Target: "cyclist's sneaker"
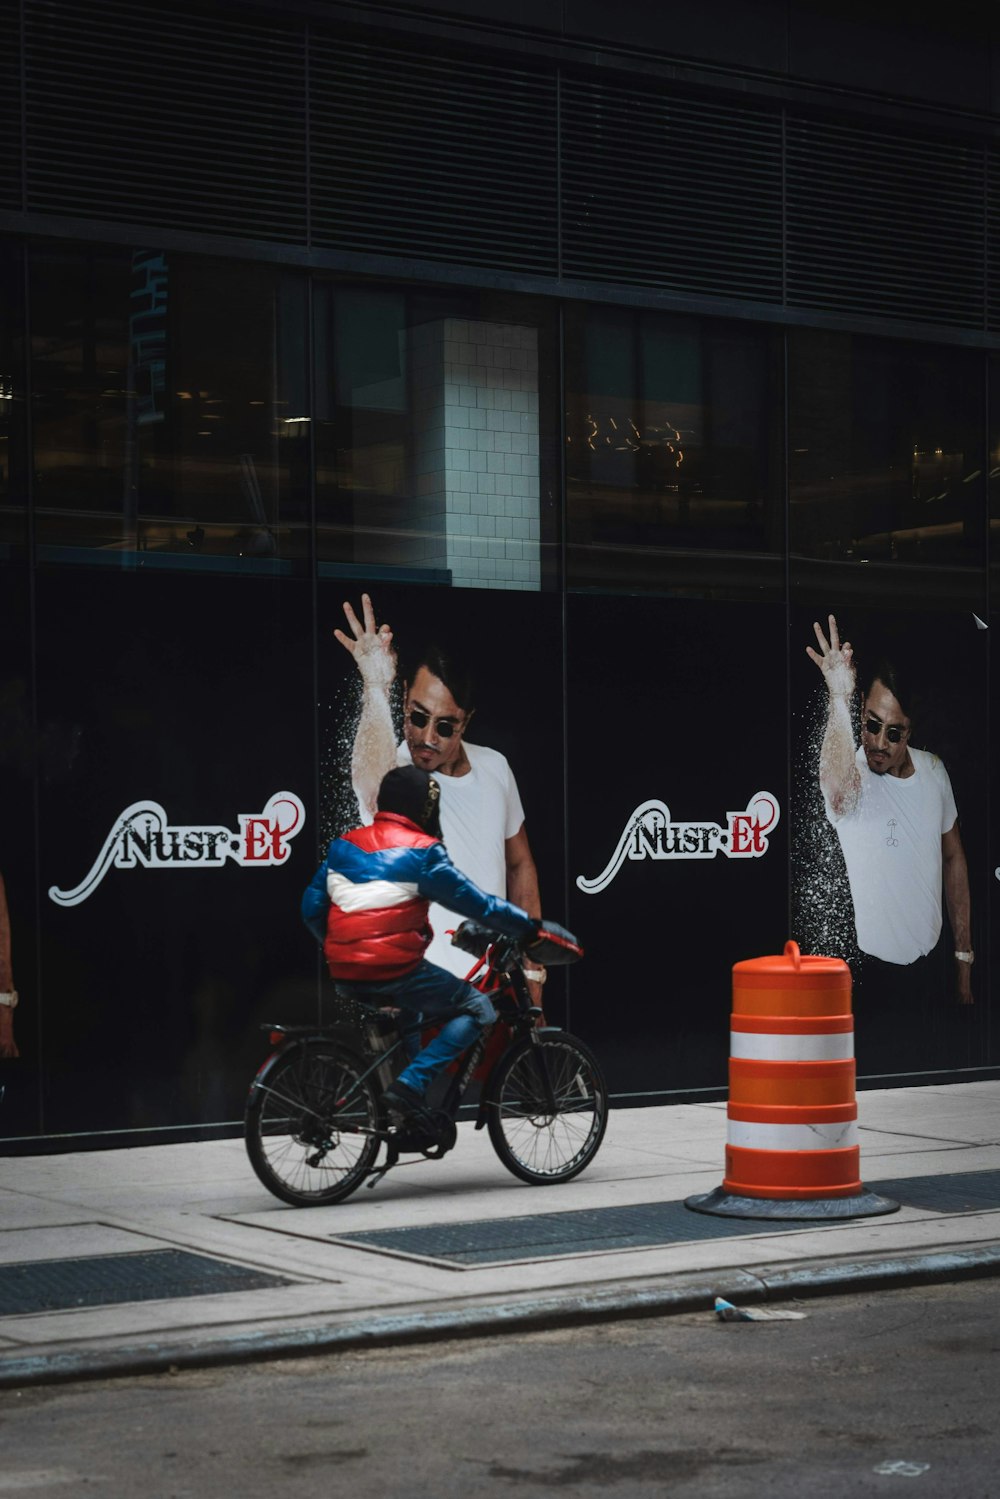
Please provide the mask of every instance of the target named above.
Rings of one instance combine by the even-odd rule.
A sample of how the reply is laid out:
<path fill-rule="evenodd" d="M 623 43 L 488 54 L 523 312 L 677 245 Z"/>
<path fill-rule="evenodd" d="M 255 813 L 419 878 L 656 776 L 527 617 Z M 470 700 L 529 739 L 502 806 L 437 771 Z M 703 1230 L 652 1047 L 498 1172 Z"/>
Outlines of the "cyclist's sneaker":
<path fill-rule="evenodd" d="M 384 1090 L 383 1097 L 385 1103 L 390 1112 L 404 1119 L 421 1110 L 423 1105 L 423 1099 L 421 1094 L 401 1081 L 397 1080 L 391 1084 Z"/>

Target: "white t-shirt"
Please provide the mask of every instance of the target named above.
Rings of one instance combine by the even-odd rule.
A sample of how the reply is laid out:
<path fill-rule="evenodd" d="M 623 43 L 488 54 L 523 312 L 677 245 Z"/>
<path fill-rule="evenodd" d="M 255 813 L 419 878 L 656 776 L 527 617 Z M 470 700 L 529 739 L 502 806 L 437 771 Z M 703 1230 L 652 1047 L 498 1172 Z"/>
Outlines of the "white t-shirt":
<path fill-rule="evenodd" d="M 852 813 L 836 815 L 827 800 L 827 816 L 837 831 L 845 859 L 854 907 L 858 946 L 864 952 L 896 965 L 908 965 L 935 948 L 942 928 L 942 836 L 956 824 L 957 810 L 950 780 L 941 759 L 931 753 L 910 749 L 915 773 L 905 778 L 874 774 L 869 768 L 862 748 L 856 758 L 862 786 L 857 806 Z"/>
<path fill-rule="evenodd" d="M 471 768 L 464 776 L 436 775 L 441 792 L 440 809 L 443 841 L 454 865 L 486 893 L 507 898 L 505 841 L 519 832 L 525 818 L 516 782 L 506 758 L 497 751 L 465 742 L 464 746 Z M 463 918 L 433 903 L 428 914 L 435 936 L 425 956 L 430 961 L 463 978 L 472 967 L 476 959 L 452 946 L 446 931 L 455 929 Z M 402 765 L 413 763 L 405 740 L 397 750 L 397 762 Z"/>

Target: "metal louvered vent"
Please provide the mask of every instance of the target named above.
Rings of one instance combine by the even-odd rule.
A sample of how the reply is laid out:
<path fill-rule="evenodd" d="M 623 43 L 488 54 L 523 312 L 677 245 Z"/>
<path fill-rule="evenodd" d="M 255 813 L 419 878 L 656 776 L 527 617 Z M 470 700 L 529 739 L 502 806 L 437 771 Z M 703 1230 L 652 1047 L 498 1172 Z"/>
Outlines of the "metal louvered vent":
<path fill-rule="evenodd" d="M 1000 149 L 990 147 L 987 152 L 987 256 L 986 279 L 987 327 L 990 332 L 1000 332 Z"/>
<path fill-rule="evenodd" d="M 801 118 L 789 121 L 787 168 L 788 305 L 981 328 L 984 320 L 984 148 L 959 141 L 906 135 L 886 128 Z"/>
<path fill-rule="evenodd" d="M 903 126 L 685 89 L 676 83 L 487 52 L 357 28 L 343 31 L 331 20 L 180 0 L 0 0 L 0 209 L 117 223 L 152 243 L 160 229 L 232 236 L 398 259 L 404 276 L 413 261 L 624 286 L 855 316 L 1000 332 L 1000 145 L 905 130 Z"/>
<path fill-rule="evenodd" d="M 280 26 L 196 13 L 154 0 L 103 0 L 99 8 L 84 0 L 28 0 L 27 21 L 28 209 L 159 226 L 244 234 L 261 239 L 304 241 L 306 233 L 304 71 L 304 37 Z"/>
<path fill-rule="evenodd" d="M 312 217 L 315 243 L 329 247 L 552 274 L 557 268 L 556 135 L 556 77 L 493 61 L 418 52 L 315 34 L 311 45 L 310 76 Z"/>
<path fill-rule="evenodd" d="M 563 85 L 563 270 L 565 275 L 773 302 L 781 300 L 781 234 L 782 136 L 780 114 L 761 108 L 712 100 L 696 100 L 650 87 L 568 78 Z"/>
<path fill-rule="evenodd" d="M 22 145 L 20 111 L 20 33 L 19 6 L 15 0 L 0 0 L 0 138 L 3 144 L 0 154 L 0 207 L 11 210 L 20 210 L 22 206 L 21 161 Z"/>

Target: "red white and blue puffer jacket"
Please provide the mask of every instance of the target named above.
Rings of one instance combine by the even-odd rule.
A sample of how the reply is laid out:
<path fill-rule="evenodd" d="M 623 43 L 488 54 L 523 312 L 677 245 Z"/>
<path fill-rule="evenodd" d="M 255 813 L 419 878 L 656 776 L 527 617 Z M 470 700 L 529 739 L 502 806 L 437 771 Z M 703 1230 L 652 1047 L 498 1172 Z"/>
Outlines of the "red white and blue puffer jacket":
<path fill-rule="evenodd" d="M 303 895 L 302 918 L 322 943 L 332 978 L 353 981 L 390 981 L 412 971 L 421 960 L 433 934 L 428 921 L 428 905 L 432 901 L 505 934 L 518 937 L 534 934 L 537 924 L 519 907 L 484 892 L 455 867 L 442 844 L 401 814 L 378 812 L 372 825 L 358 828 L 332 841 L 326 857 Z"/>

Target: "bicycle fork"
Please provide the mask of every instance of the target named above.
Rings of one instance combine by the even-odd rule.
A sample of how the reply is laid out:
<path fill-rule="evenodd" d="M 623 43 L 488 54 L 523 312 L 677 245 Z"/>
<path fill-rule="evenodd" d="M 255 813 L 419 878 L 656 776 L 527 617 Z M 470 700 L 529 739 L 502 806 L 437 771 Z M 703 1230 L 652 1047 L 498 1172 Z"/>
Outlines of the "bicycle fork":
<path fill-rule="evenodd" d="M 540 1112 L 552 1118 L 557 1112 L 559 1107 L 550 1069 L 550 1065 L 544 1048 L 540 1043 L 540 1032 L 534 1029 L 527 1033 L 530 1039 L 537 1078 L 537 1101 Z M 490 1104 L 490 1086 L 492 1075 L 484 1085 L 475 1126 L 477 1130 L 482 1129 L 487 1123 Z"/>
<path fill-rule="evenodd" d="M 541 1085 L 541 1098 L 546 1115 L 553 1116 L 557 1112 L 558 1106 L 550 1072 L 548 1059 L 544 1047 L 540 1046 L 537 1029 L 528 1033 L 532 1042 L 535 1065 Z"/>

